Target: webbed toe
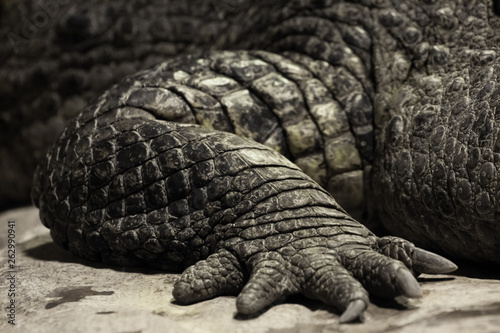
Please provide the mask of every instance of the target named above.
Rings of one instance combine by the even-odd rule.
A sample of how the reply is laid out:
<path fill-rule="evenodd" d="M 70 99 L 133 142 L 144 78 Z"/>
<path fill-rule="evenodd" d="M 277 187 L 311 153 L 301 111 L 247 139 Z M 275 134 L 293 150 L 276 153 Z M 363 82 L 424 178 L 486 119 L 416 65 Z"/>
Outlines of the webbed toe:
<path fill-rule="evenodd" d="M 413 243 L 401 238 L 392 236 L 380 237 L 377 242 L 378 252 L 394 259 L 400 260 L 402 262 L 411 270 L 416 273 L 439 274 L 449 273 L 454 271 L 459 268 L 451 261 L 439 255 L 417 247 Z"/>

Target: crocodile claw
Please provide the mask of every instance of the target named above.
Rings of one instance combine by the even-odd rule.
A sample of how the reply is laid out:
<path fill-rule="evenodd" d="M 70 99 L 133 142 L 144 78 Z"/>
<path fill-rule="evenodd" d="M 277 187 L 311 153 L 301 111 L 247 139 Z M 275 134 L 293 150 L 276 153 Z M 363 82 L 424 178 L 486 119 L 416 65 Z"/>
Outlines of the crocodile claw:
<path fill-rule="evenodd" d="M 399 269 L 396 274 L 396 278 L 395 281 L 396 287 L 401 293 L 403 295 L 410 298 L 417 298 L 422 297 L 422 291 L 417 281 L 413 275 L 406 269 Z"/>
<path fill-rule="evenodd" d="M 428 251 L 419 248 L 415 248 L 413 252 L 413 269 L 418 272 L 424 273 L 435 274 L 440 274 L 449 273 L 454 271 L 459 268 L 454 263 L 447 259 L 443 257 Z"/>
<path fill-rule="evenodd" d="M 367 307 L 367 305 L 364 300 L 360 300 L 358 299 L 353 301 L 349 304 L 347 308 L 344 312 L 340 317 L 339 322 L 342 323 L 346 323 L 351 322 L 360 317 L 364 312 Z"/>
<path fill-rule="evenodd" d="M 382 237 L 377 240 L 378 252 L 390 257 L 401 261 L 411 270 L 416 273 L 439 274 L 449 273 L 455 271 L 458 267 L 451 261 L 441 256 L 417 247 L 412 243 L 402 238 L 391 236 L 385 236 L 387 237 Z"/>

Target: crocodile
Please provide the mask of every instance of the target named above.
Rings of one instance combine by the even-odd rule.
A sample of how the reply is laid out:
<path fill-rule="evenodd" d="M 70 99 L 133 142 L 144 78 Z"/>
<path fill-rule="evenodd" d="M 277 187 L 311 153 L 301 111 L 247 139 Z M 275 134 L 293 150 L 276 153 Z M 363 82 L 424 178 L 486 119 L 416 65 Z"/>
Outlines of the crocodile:
<path fill-rule="evenodd" d="M 414 275 L 421 273 L 447 273 L 457 268 L 451 261 L 429 251 L 486 264 L 499 264 L 500 236 L 497 165 L 500 161 L 495 117 L 500 87 L 496 87 L 500 21 L 495 12 L 497 5 L 491 1 L 296 1 L 256 2 L 239 7 L 228 30 L 214 42 L 212 50 L 194 52 L 161 62 L 124 79 L 91 102 L 64 130 L 35 172 L 32 198 L 54 241 L 81 257 L 122 265 L 147 265 L 163 269 L 184 271 L 174 286 L 173 296 L 183 304 L 228 294 L 237 295 L 237 311 L 244 314 L 256 313 L 284 296 L 299 293 L 339 309 L 341 323 L 359 319 L 369 303 L 368 295 L 419 297 L 423 294 Z M 356 220 L 380 219 L 392 236 L 379 237 Z"/>

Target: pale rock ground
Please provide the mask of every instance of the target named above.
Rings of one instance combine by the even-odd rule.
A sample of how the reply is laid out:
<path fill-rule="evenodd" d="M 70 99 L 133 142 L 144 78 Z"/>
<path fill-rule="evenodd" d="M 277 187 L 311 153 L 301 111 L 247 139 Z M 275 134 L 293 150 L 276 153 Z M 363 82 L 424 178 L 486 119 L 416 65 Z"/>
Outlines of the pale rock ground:
<path fill-rule="evenodd" d="M 222 297 L 188 306 L 182 306 L 174 303 L 171 295 L 172 287 L 177 275 L 148 270 L 111 267 L 82 260 L 61 249 L 51 242 L 48 230 L 39 223 L 38 210 L 31 208 L 23 208 L 0 213 L 0 255 L 1 259 L 0 276 L 0 332 L 120 332 L 124 333 L 141 332 L 263 332 L 276 333 L 287 332 L 304 333 L 359 332 L 500 332 L 500 274 L 488 268 L 465 268 L 455 275 L 424 275 L 419 278 L 424 294 L 422 300 L 412 301 L 401 299 L 397 301 L 374 300 L 368 309 L 363 323 L 338 325 L 338 314 L 319 303 L 298 296 L 274 306 L 254 318 L 241 318 L 235 315 L 235 297 Z M 16 326 L 8 325 L 5 307 L 8 301 L 7 230 L 8 219 L 16 220 Z"/>

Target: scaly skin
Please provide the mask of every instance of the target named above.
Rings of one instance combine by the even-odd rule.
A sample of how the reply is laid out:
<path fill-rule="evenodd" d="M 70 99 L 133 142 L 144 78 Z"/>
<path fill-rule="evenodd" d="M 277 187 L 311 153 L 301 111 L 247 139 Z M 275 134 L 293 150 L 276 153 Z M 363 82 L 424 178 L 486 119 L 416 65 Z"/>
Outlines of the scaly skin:
<path fill-rule="evenodd" d="M 184 304 L 223 294 L 238 294 L 237 307 L 240 313 L 254 313 L 282 296 L 298 292 L 344 310 L 341 321 L 350 321 L 360 316 L 368 304 L 367 292 L 392 297 L 400 294 L 415 298 L 422 294 L 411 272 L 448 272 L 456 266 L 397 237 L 379 238 L 346 214 L 328 192 L 351 212 L 367 218 L 376 211 L 390 232 L 456 257 L 498 263 L 500 233 L 497 212 L 497 130 L 495 114 L 498 102 L 496 84 L 499 21 L 489 1 L 403 2 L 395 1 L 258 2 L 235 14 L 234 25 L 213 45 L 273 51 L 207 52 L 176 58 L 130 77 L 99 97 L 66 129 L 36 173 L 33 198 L 55 241 L 86 258 L 121 264 L 146 264 L 169 269 L 187 268 L 174 289 L 174 296 Z M 217 130 L 236 133 L 275 149 L 268 148 Z M 289 162 L 295 162 L 312 180 Z"/>
<path fill-rule="evenodd" d="M 432 22 L 430 29 L 425 21 L 415 22 L 409 18 L 411 14 L 401 8 L 379 14 L 382 24 L 399 44 L 404 44 L 404 52 L 389 53 L 388 66 L 380 66 L 377 76 L 391 81 L 381 82 L 375 110 L 381 130 L 377 139 L 378 147 L 373 179 L 374 197 L 385 226 L 393 234 L 408 238 L 423 247 L 475 262 L 500 264 L 500 188 L 498 172 L 500 166 L 499 125 L 497 109 L 500 105 L 498 80 L 500 60 L 499 37 L 500 20 L 492 11 L 492 1 L 464 2 L 420 6 L 421 15 Z M 382 36 L 381 43 L 387 53 L 386 39 Z"/>
<path fill-rule="evenodd" d="M 359 318 L 368 305 L 368 295 L 421 297 L 421 289 L 412 274 L 449 272 L 457 267 L 450 261 L 415 247 L 410 242 L 392 237 L 379 238 L 347 214 L 326 191 L 276 150 L 280 150 L 296 160 L 323 155 L 318 140 L 293 140 L 295 133 L 285 131 L 290 128 L 303 128 L 305 123 L 319 124 L 323 113 L 308 112 L 291 114 L 283 112 L 290 101 L 296 99 L 291 81 L 263 59 L 278 57 L 266 52 L 213 52 L 203 55 L 177 58 L 131 76 L 102 95 L 67 127 L 36 172 L 32 198 L 39 208 L 42 221 L 49 228 L 55 242 L 85 258 L 123 265 L 148 265 L 170 270 L 186 269 L 175 285 L 173 293 L 178 302 L 189 303 L 225 294 L 239 294 L 236 304 L 239 313 L 255 313 L 283 296 L 298 292 L 342 310 L 341 323 Z M 254 141 L 216 130 L 217 128 L 244 133 L 275 148 L 271 149 Z M 289 67 L 295 69 L 296 82 L 308 77 L 304 68 Z M 312 132 L 323 141 L 327 138 L 319 126 L 312 131 L 305 130 L 306 137 Z M 202 123 L 204 128 L 191 123 Z"/>
<path fill-rule="evenodd" d="M 29 202 L 32 176 L 36 166 L 69 121 L 76 116 L 89 101 L 126 76 L 146 67 L 176 55 L 210 47 L 215 39 L 224 31 L 229 23 L 228 17 L 242 0 L 192 0 L 188 1 L 166 0 L 143 1 L 139 0 L 122 1 L 118 0 L 70 0 L 2 0 L 3 8 L 0 12 L 0 143 L 0 152 L 0 210 Z"/>

